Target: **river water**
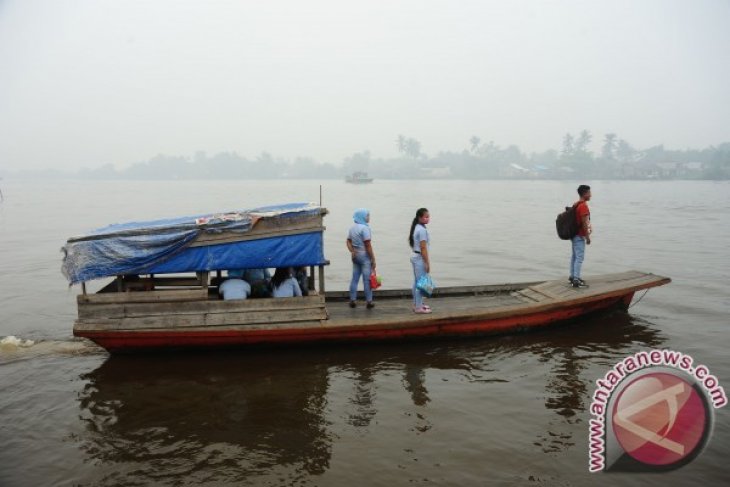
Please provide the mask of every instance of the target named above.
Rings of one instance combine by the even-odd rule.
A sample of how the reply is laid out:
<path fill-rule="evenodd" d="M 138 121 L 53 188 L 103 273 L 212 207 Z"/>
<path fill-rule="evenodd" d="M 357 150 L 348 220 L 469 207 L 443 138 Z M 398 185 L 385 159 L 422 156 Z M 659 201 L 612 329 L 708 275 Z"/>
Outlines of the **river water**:
<path fill-rule="evenodd" d="M 319 181 L 92 182 L 70 181 L 44 182 L 3 181 L 0 208 L 0 402 L 0 486 L 145 485 L 560 485 L 703 485 L 730 481 L 730 408 L 716 409 L 714 432 L 705 451 L 691 464 L 666 474 L 588 474 L 588 410 L 596 381 L 625 356 L 650 348 L 669 348 L 686 353 L 709 368 L 730 391 L 730 184 L 726 182 L 591 182 L 594 241 L 587 249 L 584 276 L 635 269 L 672 277 L 672 284 L 652 290 L 627 313 L 616 312 L 533 333 L 466 340 L 147 356 L 110 356 L 94 345 L 72 337 L 77 287 L 69 289 L 60 272 L 61 248 L 66 238 L 109 223 L 229 210 L 282 202 L 319 201 Z M 566 278 L 570 247 L 555 236 L 554 219 L 561 207 L 574 201 L 576 182 L 484 181 L 380 181 L 359 187 L 336 181 L 322 181 L 323 204 L 332 211 L 326 218 L 327 289 L 346 289 L 350 268 L 344 242 L 354 208 L 370 207 L 373 242 L 385 288 L 409 287 L 411 272 L 405 240 L 414 211 L 424 205 L 431 211 L 432 273 L 439 286 Z"/>

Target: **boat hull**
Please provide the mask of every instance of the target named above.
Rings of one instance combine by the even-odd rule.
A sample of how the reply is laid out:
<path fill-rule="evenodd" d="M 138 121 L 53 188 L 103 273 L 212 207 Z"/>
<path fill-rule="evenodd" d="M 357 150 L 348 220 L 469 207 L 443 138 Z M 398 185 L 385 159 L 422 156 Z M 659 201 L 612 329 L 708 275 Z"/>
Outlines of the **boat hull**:
<path fill-rule="evenodd" d="M 74 335 L 90 339 L 111 352 L 274 345 L 295 345 L 321 343 L 464 337 L 510 333 L 540 328 L 610 309 L 628 308 L 635 293 L 672 282 L 669 278 L 636 271 L 590 277 L 590 288 L 574 288 L 564 279 L 539 282 L 439 288 L 429 302 L 434 310 L 432 314 L 414 314 L 411 309 L 411 290 L 378 290 L 375 309 L 349 307 L 349 293 L 342 291 L 312 294 L 306 297 L 223 301 L 212 298 L 205 290 L 104 293 L 78 296 L 79 316 L 74 326 Z"/>
<path fill-rule="evenodd" d="M 319 343 L 397 340 L 410 339 L 449 338 L 503 334 L 539 328 L 598 312 L 618 308 L 626 309 L 635 293 L 631 291 L 626 293 L 593 300 L 582 304 L 505 316 L 478 315 L 440 318 L 432 315 L 420 315 L 421 321 L 398 324 L 393 323 L 364 325 L 336 326 L 316 326 L 297 328 L 271 328 L 220 330 L 189 330 L 181 329 L 154 331 L 74 331 L 75 335 L 87 338 L 111 352 L 128 352 L 163 349 L 214 348 L 272 345 L 295 345 Z"/>

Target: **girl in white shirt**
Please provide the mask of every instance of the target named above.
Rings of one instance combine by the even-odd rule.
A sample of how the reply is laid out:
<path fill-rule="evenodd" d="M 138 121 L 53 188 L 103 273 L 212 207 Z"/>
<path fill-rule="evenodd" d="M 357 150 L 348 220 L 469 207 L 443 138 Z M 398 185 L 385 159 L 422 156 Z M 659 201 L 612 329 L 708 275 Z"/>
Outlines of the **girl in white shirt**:
<path fill-rule="evenodd" d="M 289 297 L 301 297 L 302 295 L 301 289 L 296 279 L 292 275 L 291 268 L 277 268 L 271 280 L 273 290 L 272 294 L 274 298 Z"/>
<path fill-rule="evenodd" d="M 411 260 L 414 272 L 414 282 L 412 290 L 413 294 L 413 312 L 423 314 L 431 313 L 431 308 L 423 302 L 424 295 L 415 285 L 423 275 L 430 273 L 430 265 L 429 250 L 430 238 L 426 226 L 430 220 L 430 216 L 429 211 L 425 208 L 421 208 L 417 210 L 416 215 L 412 222 L 408 240 L 412 251 Z"/>

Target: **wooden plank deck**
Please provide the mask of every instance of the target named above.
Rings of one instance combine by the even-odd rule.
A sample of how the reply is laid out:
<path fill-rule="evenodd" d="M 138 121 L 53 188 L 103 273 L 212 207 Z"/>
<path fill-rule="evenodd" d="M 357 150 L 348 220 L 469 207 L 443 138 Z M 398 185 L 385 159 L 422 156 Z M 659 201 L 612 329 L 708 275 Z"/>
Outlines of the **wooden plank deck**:
<path fill-rule="evenodd" d="M 424 315 L 413 313 L 409 290 L 388 291 L 391 296 L 400 295 L 402 299 L 388 299 L 379 300 L 377 290 L 375 294 L 375 308 L 370 310 L 366 309 L 363 301 L 359 301 L 356 309 L 349 308 L 347 301 L 336 300 L 331 302 L 328 295 L 327 308 L 330 317 L 325 326 L 332 327 L 347 327 L 357 325 L 391 325 L 399 322 L 404 325 L 414 325 L 423 320 L 445 320 L 496 317 L 511 313 L 521 313 L 536 312 L 585 303 L 604 297 L 616 296 L 667 283 L 669 279 L 664 277 L 635 271 L 622 273 L 587 277 L 589 288 L 574 288 L 564 279 L 526 285 L 521 289 L 506 291 L 500 293 L 463 295 L 467 288 L 461 288 L 459 293 L 455 296 L 450 295 L 448 289 L 442 294 L 426 300 L 433 309 L 433 313 Z"/>
<path fill-rule="evenodd" d="M 457 312 L 472 313 L 476 310 L 486 311 L 492 308 L 497 308 L 505 306 L 512 306 L 524 304 L 519 298 L 508 295 L 501 295 L 497 296 L 457 297 L 448 297 L 434 298 L 427 301 L 434 309 L 431 315 L 416 315 L 411 308 L 412 304 L 410 299 L 388 300 L 377 301 L 377 295 L 375 299 L 376 308 L 367 310 L 363 301 L 358 302 L 358 308 L 349 308 L 348 302 L 328 302 L 327 307 L 329 318 L 327 325 L 333 326 L 382 323 L 405 319 L 413 319 L 428 316 L 434 317 L 444 314 L 447 310 L 451 313 Z"/>

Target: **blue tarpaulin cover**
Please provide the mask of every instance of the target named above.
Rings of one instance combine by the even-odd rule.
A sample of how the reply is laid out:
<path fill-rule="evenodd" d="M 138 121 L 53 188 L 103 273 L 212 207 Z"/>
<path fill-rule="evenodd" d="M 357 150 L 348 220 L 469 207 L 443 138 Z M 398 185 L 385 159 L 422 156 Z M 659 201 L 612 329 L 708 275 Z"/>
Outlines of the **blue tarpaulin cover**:
<path fill-rule="evenodd" d="M 234 232 L 243 234 L 251 230 L 258 218 L 283 219 L 299 216 L 320 214 L 320 207 L 300 202 L 217 214 L 211 214 L 143 222 L 134 222 L 110 225 L 93 231 L 85 235 L 69 239 L 62 249 L 64 253 L 62 272 L 71 284 L 115 275 L 170 273 L 230 269 L 320 265 L 325 263 L 323 247 L 323 236 L 321 231 L 214 245 L 190 247 L 191 243 L 202 233 Z"/>

